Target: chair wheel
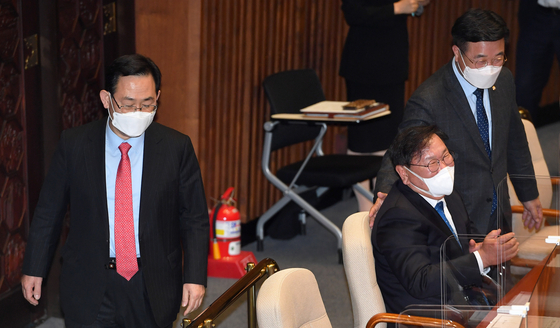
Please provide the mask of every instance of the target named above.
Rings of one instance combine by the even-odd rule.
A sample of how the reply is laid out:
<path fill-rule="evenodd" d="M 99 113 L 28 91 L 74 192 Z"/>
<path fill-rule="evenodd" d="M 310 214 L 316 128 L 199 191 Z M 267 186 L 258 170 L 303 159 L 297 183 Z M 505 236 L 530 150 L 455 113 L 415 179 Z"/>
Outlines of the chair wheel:
<path fill-rule="evenodd" d="M 261 239 L 257 239 L 257 251 L 263 251 L 264 247 L 264 241 Z"/>

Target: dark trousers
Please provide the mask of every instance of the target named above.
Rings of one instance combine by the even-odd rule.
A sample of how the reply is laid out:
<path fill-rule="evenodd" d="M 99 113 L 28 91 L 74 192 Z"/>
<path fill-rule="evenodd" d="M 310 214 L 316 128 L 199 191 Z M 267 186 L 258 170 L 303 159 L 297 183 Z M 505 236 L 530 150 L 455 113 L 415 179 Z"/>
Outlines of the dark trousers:
<path fill-rule="evenodd" d="M 106 271 L 108 282 L 106 291 L 96 319 L 92 324 L 83 325 L 66 319 L 65 322 L 67 328 L 107 328 L 111 327 L 128 328 L 151 328 L 158 327 L 153 316 L 148 297 L 143 277 L 142 268 L 128 281 L 121 276 L 113 269 L 107 269 Z M 172 323 L 168 327 L 171 327 Z"/>
<path fill-rule="evenodd" d="M 346 79 L 347 97 L 348 101 L 359 99 L 371 99 L 388 104 L 390 107 L 391 114 L 355 125 L 348 126 L 348 149 L 355 152 L 364 153 L 374 152 L 387 149 L 392 142 L 397 133 L 398 126 L 402 121 L 404 109 L 404 102 L 405 82 L 388 85 L 375 85 L 353 81 Z"/>
<path fill-rule="evenodd" d="M 543 90 L 547 83 L 550 75 L 555 53 L 558 60 L 560 57 L 560 9 L 554 10 L 545 8 L 538 5 L 537 0 L 521 0 L 519 7 L 519 36 L 517 45 L 515 78 L 517 99 L 518 105 L 523 107 L 529 110 L 534 119 L 538 117 L 538 110 Z"/>

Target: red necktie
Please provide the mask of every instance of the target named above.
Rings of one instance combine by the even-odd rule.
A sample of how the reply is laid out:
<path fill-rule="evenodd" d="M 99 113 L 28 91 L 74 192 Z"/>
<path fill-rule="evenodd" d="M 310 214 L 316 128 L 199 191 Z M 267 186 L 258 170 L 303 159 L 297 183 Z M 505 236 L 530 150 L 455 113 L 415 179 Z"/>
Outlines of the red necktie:
<path fill-rule="evenodd" d="M 124 277 L 125 279 L 130 280 L 138 270 L 138 264 L 136 255 L 132 198 L 131 169 L 130 160 L 128 156 L 128 152 L 131 147 L 128 143 L 122 143 L 119 147 L 121 154 L 121 160 L 118 167 L 116 180 L 115 195 L 115 210 L 114 229 L 117 273 Z"/>

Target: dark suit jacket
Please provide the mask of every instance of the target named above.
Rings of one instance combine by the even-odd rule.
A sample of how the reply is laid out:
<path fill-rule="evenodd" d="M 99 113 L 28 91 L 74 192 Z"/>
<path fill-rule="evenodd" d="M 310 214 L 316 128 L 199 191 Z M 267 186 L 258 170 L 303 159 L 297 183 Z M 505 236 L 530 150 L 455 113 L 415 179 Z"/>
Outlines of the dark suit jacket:
<path fill-rule="evenodd" d="M 393 186 L 382 206 L 375 221 L 372 233 L 372 241 L 377 278 L 388 312 L 401 313 L 410 304 L 441 304 L 441 285 L 440 272 L 441 266 L 440 249 L 448 237 L 452 236 L 452 232 L 433 207 L 417 193 L 398 180 Z M 448 294 L 457 289 L 457 283 L 463 286 L 481 285 L 481 278 L 475 255 L 468 253 L 468 240 L 462 237 L 462 249 L 453 237 L 446 244 L 446 269 L 450 270 L 446 277 L 451 274 L 457 279 L 449 284 Z M 458 235 L 470 233 L 469 220 L 460 196 L 455 192 L 445 198 L 447 206 L 452 216 Z"/>
<path fill-rule="evenodd" d="M 492 162 L 488 157 L 467 99 L 453 71 L 454 59 L 427 79 L 413 94 L 406 105 L 403 120 L 399 127 L 400 131 L 411 126 L 435 124 L 449 136 L 449 140 L 445 141 L 447 147 L 458 155 L 455 165 L 455 189 L 460 193 L 471 219 L 474 223 L 474 232 L 484 234 L 496 228 L 496 222 L 489 222 L 494 187 L 498 190 L 498 186 L 503 182 L 507 174 L 535 175 L 524 129 L 515 99 L 515 87 L 511 72 L 504 66 L 495 84 L 495 90 L 490 87 L 489 92 L 492 116 Z M 398 177 L 387 154 L 383 160 L 382 167 L 377 176 L 376 191 L 388 192 Z M 535 181 L 518 179 L 514 185 L 516 193 L 523 202 L 539 197 Z M 511 219 L 511 212 L 507 187 L 498 192 L 498 204 L 501 208 L 502 218 Z"/>
<path fill-rule="evenodd" d="M 86 324 L 93 322 L 105 293 L 107 264 L 109 256 L 109 233 L 105 175 L 105 131 L 107 119 L 98 121 L 63 132 L 42 189 L 31 225 L 24 262 L 23 274 L 42 277 L 47 275 L 58 240 L 66 211 L 70 206 L 70 227 L 68 237 L 62 250 L 61 303 L 65 315 L 73 321 Z M 154 122 L 145 133 L 144 155 L 139 220 L 139 239 L 143 273 L 148 295 L 156 321 L 160 326 L 169 325 L 175 320 L 180 307 L 183 283 L 206 284 L 206 279 L 209 226 L 206 201 L 199 167 L 190 138 L 176 131 Z M 182 273 L 182 260 L 185 268 Z"/>
<path fill-rule="evenodd" d="M 346 39 L 342 55 L 339 74 L 349 80 L 372 84 L 389 85 L 405 81 L 408 76 L 408 45 L 407 15 L 394 15 L 393 3 L 398 0 L 342 0 L 342 8 L 346 22 L 350 27 Z"/>

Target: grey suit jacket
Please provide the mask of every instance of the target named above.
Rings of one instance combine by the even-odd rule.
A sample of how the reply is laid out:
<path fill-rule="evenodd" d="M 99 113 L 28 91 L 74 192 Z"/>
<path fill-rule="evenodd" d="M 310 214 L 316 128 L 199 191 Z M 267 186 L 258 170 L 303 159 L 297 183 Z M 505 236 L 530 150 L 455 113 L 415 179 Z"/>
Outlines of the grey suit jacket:
<path fill-rule="evenodd" d="M 511 227 L 511 213 L 507 188 L 498 188 L 503 182 L 507 174 L 514 174 L 534 176 L 534 172 L 525 132 L 520 117 L 515 99 L 515 87 L 511 72 L 507 68 L 503 68 L 493 88 L 488 89 L 492 116 L 492 162 L 488 157 L 467 99 L 453 71 L 453 59 L 425 81 L 413 94 L 406 105 L 403 120 L 399 127 L 399 132 L 411 126 L 435 124 L 448 135 L 447 146 L 458 155 L 455 165 L 455 190 L 459 192 L 465 204 L 470 218 L 474 222 L 473 232 L 484 234 L 496 228 L 497 222 L 489 222 L 494 187 L 498 192 L 498 202 L 500 218 Z M 387 154 L 383 160 L 382 167 L 378 173 L 375 194 L 379 191 L 387 193 L 398 177 Z M 520 200 L 525 201 L 537 199 L 538 193 L 535 180 L 517 181 L 514 187 Z"/>
<path fill-rule="evenodd" d="M 50 165 L 31 224 L 24 262 L 23 273 L 32 276 L 46 277 L 57 244 L 66 211 L 70 207 L 70 227 L 68 236 L 61 252 L 63 261 L 61 275 L 61 305 L 65 315 L 73 321 L 84 324 L 90 324 L 94 321 L 106 288 L 106 266 L 109 258 L 109 232 L 105 178 L 105 131 L 107 119 L 102 120 L 64 131 Z M 183 283 L 206 284 L 207 259 L 209 240 L 209 225 L 206 201 L 198 162 L 191 142 L 188 136 L 154 122 L 145 132 L 144 155 L 139 220 L 139 238 L 143 275 L 153 313 L 159 326 L 168 326 L 175 320 L 180 307 Z"/>

